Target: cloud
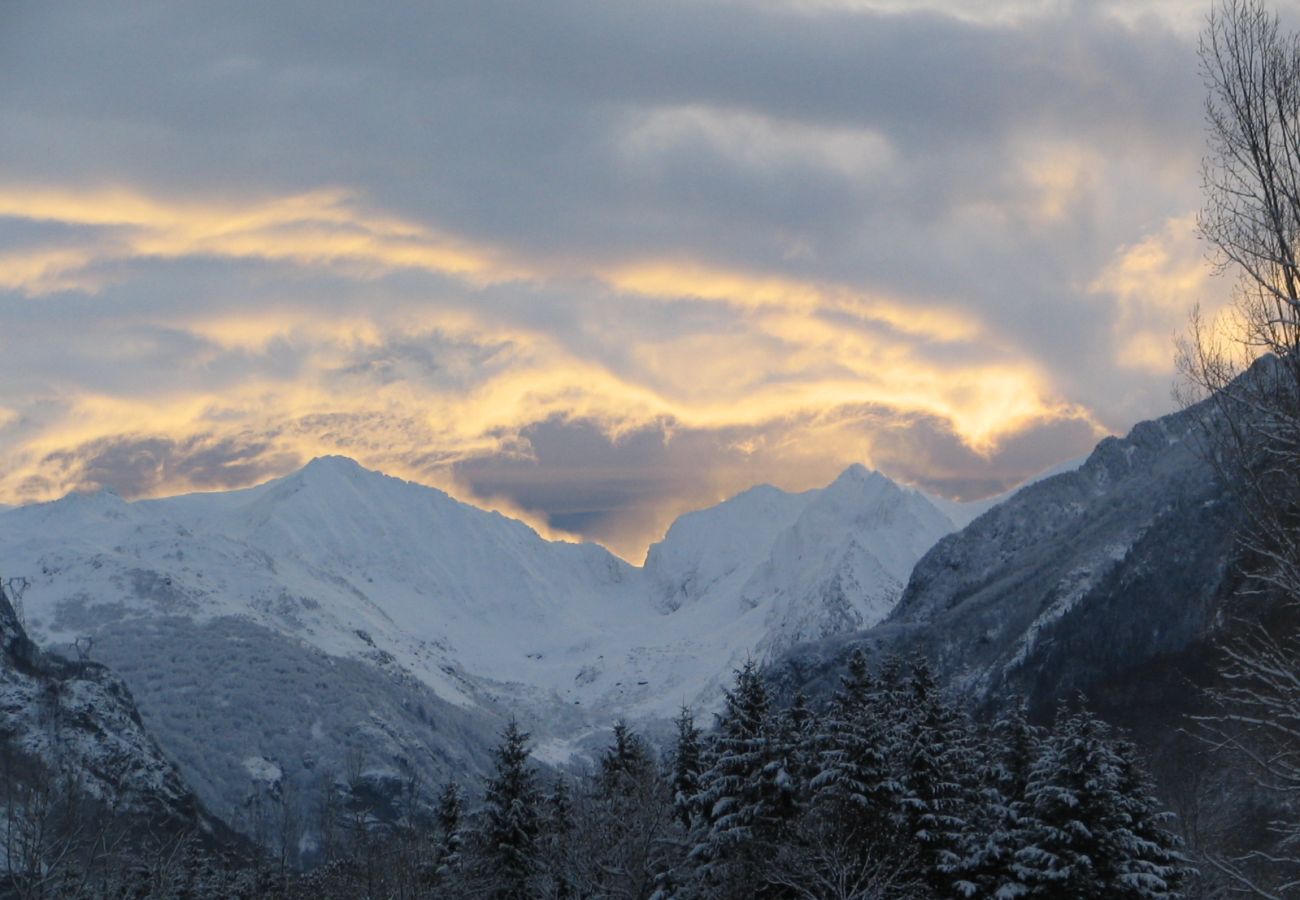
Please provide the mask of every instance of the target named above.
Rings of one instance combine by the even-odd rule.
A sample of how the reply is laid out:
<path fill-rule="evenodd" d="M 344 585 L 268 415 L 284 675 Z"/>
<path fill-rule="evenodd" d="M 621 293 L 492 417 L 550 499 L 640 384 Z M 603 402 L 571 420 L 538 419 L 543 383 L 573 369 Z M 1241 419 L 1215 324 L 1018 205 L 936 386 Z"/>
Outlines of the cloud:
<path fill-rule="evenodd" d="M 1168 407 L 1169 369 L 1159 349 L 1191 304 L 1219 294 L 1205 278 L 1187 225 L 1197 205 L 1201 121 L 1192 26 L 1175 4 L 899 3 L 825 0 L 630 3 L 485 1 L 372 8 L 340 3 L 14 5 L 0 37 L 0 502 L 44 497 L 98 483 L 138 496 L 249 483 L 329 451 L 520 513 L 548 532 L 600 537 L 635 557 L 674 514 L 762 480 L 809 488 L 856 460 L 961 497 L 997 490 Z"/>
<path fill-rule="evenodd" d="M 428 227 L 355 209 L 345 191 L 321 190 L 306 194 L 235 203 L 201 204 L 190 201 L 164 201 L 130 190 L 73 191 L 12 186 L 0 188 L 0 217 L 94 229 L 94 234 L 72 246 L 35 246 L 0 254 L 0 287 L 34 296 L 68 290 L 95 291 L 102 285 L 105 263 L 207 257 L 284 262 L 307 268 L 339 269 L 355 277 L 377 276 L 395 269 L 411 268 L 450 274 L 472 281 L 505 280 L 512 275 L 493 263 L 490 252 L 446 237 Z"/>
<path fill-rule="evenodd" d="M 521 430 L 515 452 L 469 459 L 453 466 L 461 493 L 495 501 L 498 505 L 539 521 L 554 533 L 577 534 L 596 540 L 639 563 L 650 539 L 657 539 L 680 514 L 729 497 L 755 484 L 778 482 L 795 491 L 826 485 L 844 468 L 844 450 L 908 483 L 960 499 L 976 499 L 1007 490 L 1043 469 L 1043 459 L 1067 459 L 1089 451 L 1097 436 L 1087 421 L 1065 420 L 1034 423 L 986 458 L 979 458 L 940 418 L 900 414 L 892 409 L 857 406 L 743 426 L 693 429 L 668 420 L 646 424 L 612 437 L 597 421 L 554 417 Z"/>
<path fill-rule="evenodd" d="M 1182 216 L 1169 219 L 1162 227 L 1133 244 L 1122 248 L 1091 286 L 1093 293 L 1114 297 L 1119 311 L 1112 323 L 1118 346 L 1117 362 L 1123 366 L 1166 374 L 1172 371 L 1174 338 L 1186 328 L 1188 313 L 1188 298 L 1201 298 L 1207 316 L 1212 317 L 1225 307 L 1229 294 L 1227 281 L 1213 279 L 1213 267 L 1204 254 L 1204 245 L 1198 240 L 1194 216 Z"/>
<path fill-rule="evenodd" d="M 163 489 L 173 492 L 180 490 L 215 490 L 241 487 L 264 480 L 300 463 L 300 459 L 292 454 L 277 453 L 265 436 L 218 437 L 211 435 L 195 435 L 179 440 L 166 436 L 121 435 L 95 439 L 82 445 L 51 453 L 41 460 L 40 473 L 29 485 L 38 493 L 47 493 L 49 484 L 58 484 L 60 489 L 83 491 L 110 488 L 128 497 L 149 496 Z"/>

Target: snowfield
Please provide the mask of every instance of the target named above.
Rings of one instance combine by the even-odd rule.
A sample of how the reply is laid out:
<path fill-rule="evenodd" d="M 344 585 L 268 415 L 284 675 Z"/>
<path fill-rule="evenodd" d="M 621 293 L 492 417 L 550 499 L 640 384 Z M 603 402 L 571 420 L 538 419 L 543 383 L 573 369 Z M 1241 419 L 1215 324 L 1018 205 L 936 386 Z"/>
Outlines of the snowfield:
<path fill-rule="evenodd" d="M 683 704 L 707 703 L 746 656 L 765 656 L 798 641 L 874 625 L 894 607 L 914 563 L 953 523 L 924 498 L 856 465 L 826 488 L 793 495 L 765 485 L 679 520 L 650 552 L 644 569 L 632 566 L 596 545 L 545 541 L 523 523 L 458 502 L 440 491 L 371 472 L 344 458 L 319 458 L 294 474 L 249 490 L 128 503 L 108 491 L 0 512 L 0 571 L 27 574 L 34 582 L 25 599 L 29 630 L 40 643 L 63 644 L 113 623 L 168 615 L 202 623 L 234 615 L 332 654 L 402 668 L 450 702 L 469 708 L 488 698 L 580 705 L 597 717 L 669 717 Z"/>
<path fill-rule="evenodd" d="M 105 491 L 0 512 L 0 571 L 33 579 L 24 601 L 27 627 L 39 644 L 62 645 L 93 635 L 92 657 L 112 664 L 133 690 L 148 725 L 216 809 L 226 813 L 266 772 L 338 764 L 343 744 L 370 743 L 395 760 L 429 745 L 457 708 L 468 717 L 459 724 L 480 743 L 503 714 L 517 714 L 532 728 L 549 761 L 560 762 L 620 717 L 643 722 L 668 719 L 685 703 L 701 713 L 713 710 L 734 669 L 750 657 L 762 660 L 798 642 L 871 626 L 892 611 L 918 558 L 954 526 L 927 498 L 856 465 L 825 488 L 793 495 L 765 485 L 678 520 L 638 568 L 595 545 L 548 542 L 520 522 L 458 502 L 440 491 L 369 471 L 349 460 L 331 456 L 255 489 L 132 502 Z M 230 726 L 242 736 L 219 766 L 201 750 Z M 290 721 L 301 734 L 290 740 L 279 731 Z M 443 772 L 457 768 L 445 743 Z M 239 673 L 223 664 L 240 658 Z"/>

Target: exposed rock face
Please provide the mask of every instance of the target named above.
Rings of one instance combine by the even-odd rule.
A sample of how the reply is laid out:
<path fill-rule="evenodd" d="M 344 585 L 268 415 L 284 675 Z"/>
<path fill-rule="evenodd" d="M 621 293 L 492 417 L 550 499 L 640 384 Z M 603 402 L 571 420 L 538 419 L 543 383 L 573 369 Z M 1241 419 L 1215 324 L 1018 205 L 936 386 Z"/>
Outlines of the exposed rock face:
<path fill-rule="evenodd" d="M 118 815 L 145 825 L 164 825 L 174 830 L 195 830 L 212 835 L 224 832 L 224 827 L 209 818 L 178 772 L 147 733 L 133 701 L 123 682 L 102 665 L 69 661 L 40 652 L 26 634 L 5 594 L 0 590 L 0 743 L 8 766 L 18 765 L 27 772 L 33 764 L 59 777 L 69 776 L 88 798 L 113 808 Z"/>

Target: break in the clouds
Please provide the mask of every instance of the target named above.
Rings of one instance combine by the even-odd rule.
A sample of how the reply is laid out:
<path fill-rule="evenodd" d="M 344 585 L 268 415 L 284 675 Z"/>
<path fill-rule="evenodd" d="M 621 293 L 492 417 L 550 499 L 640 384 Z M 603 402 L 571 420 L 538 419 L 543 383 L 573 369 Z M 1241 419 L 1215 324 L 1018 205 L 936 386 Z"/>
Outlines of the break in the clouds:
<path fill-rule="evenodd" d="M 737 0 L 484 2 L 438 4 L 8 3 L 0 12 L 0 502 L 25 502 L 102 484 L 132 496 L 248 485 L 330 451 L 524 516 L 547 531 L 596 538 L 635 558 L 675 514 L 763 480 L 799 490 L 828 480 L 849 462 L 864 462 L 927 488 L 965 499 L 1003 489 L 1171 405 L 1172 341 L 1193 303 L 1218 304 L 1227 287 L 1210 278 L 1194 233 L 1202 139 L 1195 43 L 1200 14 L 1182 3 L 929 3 Z"/>

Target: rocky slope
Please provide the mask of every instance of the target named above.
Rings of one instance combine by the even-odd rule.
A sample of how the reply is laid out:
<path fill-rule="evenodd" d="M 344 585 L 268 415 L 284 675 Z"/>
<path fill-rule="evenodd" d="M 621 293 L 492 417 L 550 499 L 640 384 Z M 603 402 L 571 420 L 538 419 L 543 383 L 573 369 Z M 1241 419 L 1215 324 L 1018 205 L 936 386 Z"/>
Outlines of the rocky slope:
<path fill-rule="evenodd" d="M 114 810 L 115 818 L 143 829 L 159 827 L 169 833 L 196 832 L 218 839 L 226 833 L 221 825 L 209 817 L 178 771 L 146 731 L 128 688 L 101 664 L 72 662 L 41 652 L 27 636 L 4 592 L 0 589 L 0 764 L 3 768 L 4 791 L 0 791 L 0 806 L 21 802 L 23 784 L 52 781 L 73 785 L 74 796 Z M 0 831 L 13 821 L 0 816 Z"/>
<path fill-rule="evenodd" d="M 1232 537 L 1235 508 L 1196 445 L 1195 410 L 1137 425 L 1126 437 L 1104 439 L 1080 468 L 1033 483 L 937 544 L 917 564 L 898 605 L 880 626 L 826 646 L 802 648 L 789 658 L 786 672 L 803 672 L 814 681 L 828 677 L 852 646 L 863 645 L 875 653 L 925 651 L 957 688 L 984 702 L 1017 690 L 1042 707 L 1197 644 L 1212 630 L 1234 582 Z"/>

